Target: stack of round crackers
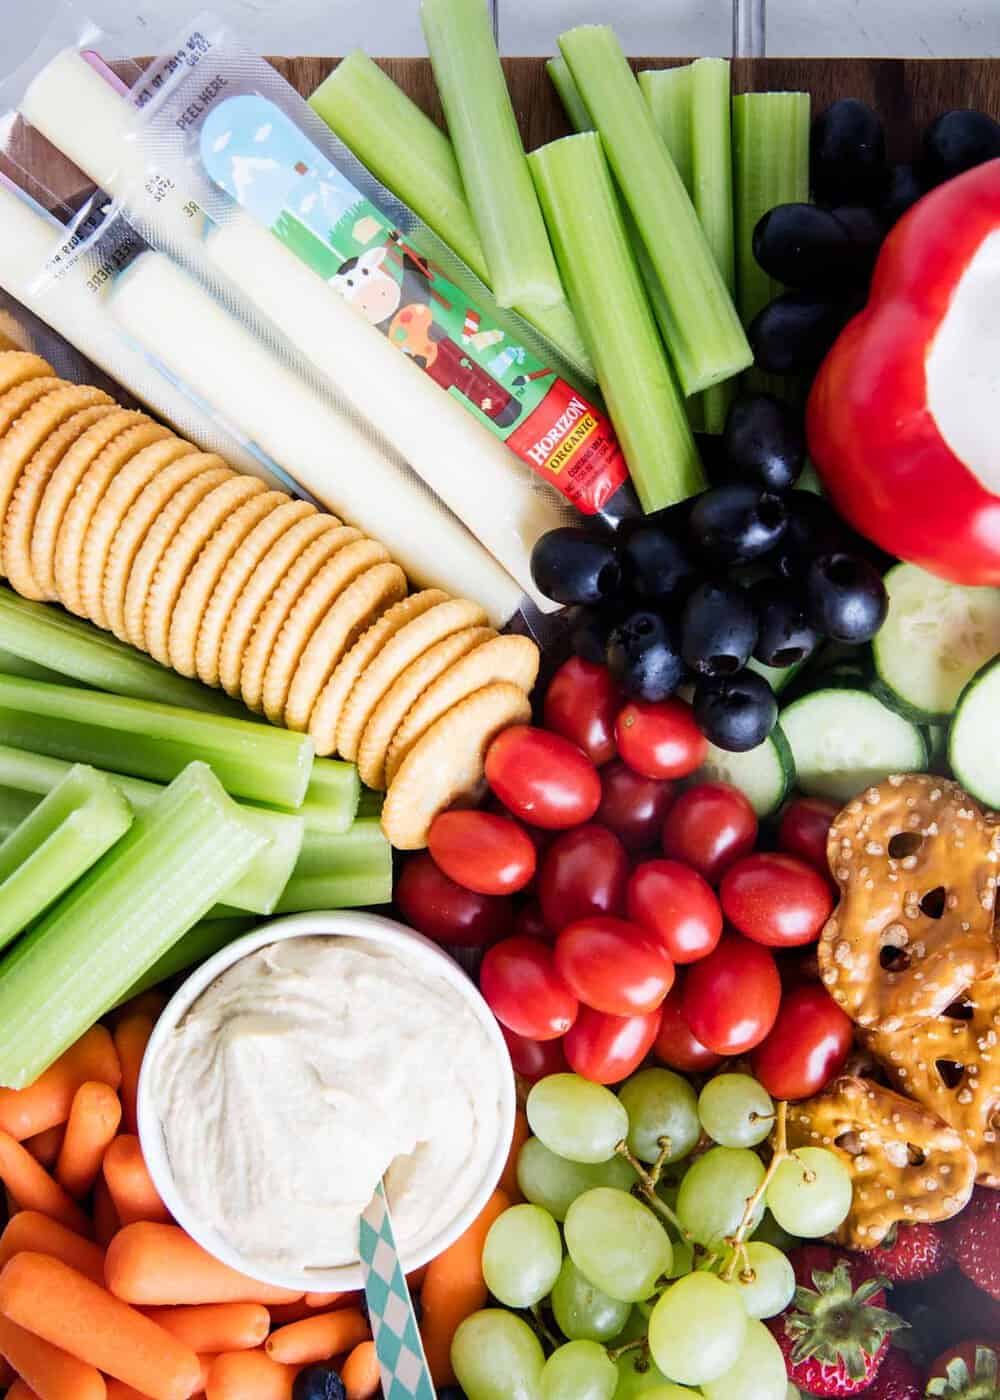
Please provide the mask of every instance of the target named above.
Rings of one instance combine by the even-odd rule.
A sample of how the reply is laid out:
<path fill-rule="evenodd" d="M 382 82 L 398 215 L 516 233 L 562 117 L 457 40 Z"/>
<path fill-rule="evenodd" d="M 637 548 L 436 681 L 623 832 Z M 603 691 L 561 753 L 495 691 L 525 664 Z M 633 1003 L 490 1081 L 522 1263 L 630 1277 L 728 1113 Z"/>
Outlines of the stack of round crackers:
<path fill-rule="evenodd" d="M 102 391 L 60 381 L 43 359 L 26 351 L 0 352 L 0 567 L 13 588 L 28 598 L 58 602 L 181 673 L 225 690 L 273 723 L 312 735 L 318 753 L 355 760 L 366 785 L 388 790 L 383 819 L 388 838 L 403 849 L 422 846 L 434 813 L 472 791 L 481 780 L 485 748 L 500 729 L 529 719 L 528 695 L 537 676 L 538 648 L 526 637 L 496 634 L 478 604 L 431 589 L 409 595 L 404 573 L 382 545 L 330 515 L 229 467 L 219 456 L 199 450 L 141 412 L 121 409 Z"/>

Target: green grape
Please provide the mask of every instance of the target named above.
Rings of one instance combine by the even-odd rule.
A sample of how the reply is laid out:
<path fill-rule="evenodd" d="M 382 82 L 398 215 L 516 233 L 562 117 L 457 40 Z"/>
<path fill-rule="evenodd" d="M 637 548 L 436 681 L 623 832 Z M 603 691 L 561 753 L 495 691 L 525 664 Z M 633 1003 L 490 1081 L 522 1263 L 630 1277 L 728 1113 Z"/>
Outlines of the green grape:
<path fill-rule="evenodd" d="M 698 1114 L 704 1130 L 716 1142 L 729 1148 L 749 1148 L 763 1142 L 770 1132 L 774 1121 L 774 1108 L 772 1100 L 761 1084 L 748 1075 L 727 1073 L 716 1076 L 705 1085 L 698 1100 Z"/>
<path fill-rule="evenodd" d="M 734 1234 L 738 1228 L 748 1200 L 757 1190 L 764 1178 L 765 1170 L 760 1158 L 749 1149 L 733 1149 L 720 1146 L 711 1149 L 694 1161 L 682 1181 L 677 1202 L 677 1213 L 682 1223 L 698 1243 L 707 1245 Z"/>
<path fill-rule="evenodd" d="M 638 1072 L 620 1088 L 619 1097 L 628 1114 L 629 1122 L 628 1144 L 631 1150 L 641 1161 L 652 1163 L 658 1159 L 661 1149 L 661 1139 L 669 1139 L 670 1151 L 664 1161 L 673 1162 L 686 1156 L 698 1141 L 700 1134 L 696 1095 L 687 1080 L 669 1069 L 651 1068 Z"/>
<path fill-rule="evenodd" d="M 645 1392 L 644 1400 L 696 1400 L 700 1392 L 669 1382 L 664 1385 L 658 1385 L 655 1389 Z"/>
<path fill-rule="evenodd" d="M 604 1163 L 614 1154 L 617 1144 L 628 1136 L 628 1117 L 624 1107 L 610 1090 L 574 1074 L 562 1073 L 549 1076 L 537 1082 L 530 1091 L 526 1107 L 528 1120 L 534 1134 L 556 1155 L 578 1163 Z"/>
<path fill-rule="evenodd" d="M 782 1252 L 786 1254 L 799 1245 L 800 1240 L 782 1228 L 777 1222 L 770 1211 L 766 1210 L 759 1226 L 754 1232 L 752 1237 L 755 1241 L 770 1244 Z"/>
<path fill-rule="evenodd" d="M 538 1138 L 532 1137 L 523 1144 L 518 1157 L 517 1174 L 520 1190 L 527 1200 L 545 1208 L 559 1221 L 563 1220 L 573 1200 L 585 1191 L 601 1185 L 629 1191 L 637 1179 L 635 1172 L 626 1159 L 616 1154 L 604 1163 L 588 1164 L 568 1161 L 552 1152 Z"/>
<path fill-rule="evenodd" d="M 592 1341 L 574 1340 L 554 1351 L 545 1364 L 541 1379 L 538 1400 L 613 1400 L 617 1386 L 618 1372 L 603 1347 Z"/>
<path fill-rule="evenodd" d="M 744 1343 L 748 1319 L 738 1292 L 713 1274 L 697 1272 L 688 1275 L 669 1287 L 657 1302 L 650 1320 L 649 1338 L 652 1355 L 660 1369 L 679 1383 L 699 1386 L 721 1376 L 733 1367 Z"/>
<path fill-rule="evenodd" d="M 673 1260 L 667 1275 L 670 1279 L 679 1278 L 692 1271 L 694 1265 L 693 1246 L 688 1240 L 671 1236 L 673 1251 Z"/>
<path fill-rule="evenodd" d="M 579 1270 L 570 1258 L 566 1257 L 552 1290 L 550 1302 L 557 1325 L 568 1339 L 607 1342 L 618 1336 L 626 1325 L 631 1309 L 629 1303 L 613 1299 L 589 1281 Z"/>
<path fill-rule="evenodd" d="M 792 1157 L 779 1165 L 767 1189 L 767 1203 L 778 1224 L 799 1238 L 819 1238 L 835 1230 L 847 1216 L 852 1202 L 852 1183 L 847 1169 L 834 1154 L 823 1148 L 804 1147 L 796 1150 Z"/>
<path fill-rule="evenodd" d="M 545 1358 L 537 1336 L 522 1319 L 501 1309 L 486 1309 L 473 1314 L 461 1323 L 452 1342 L 451 1359 L 457 1380 L 469 1400 L 533 1400 L 538 1394 Z"/>
<path fill-rule="evenodd" d="M 636 1305 L 630 1308 L 629 1316 L 623 1328 L 611 1342 L 612 1349 L 618 1349 L 630 1342 L 645 1338 L 648 1330 L 647 1319 L 640 1306 Z"/>
<path fill-rule="evenodd" d="M 633 1302 L 649 1297 L 659 1279 L 672 1265 L 672 1248 L 670 1240 L 656 1216 L 635 1198 L 623 1192 L 601 1187 L 582 1194 L 570 1207 L 565 1223 L 566 1244 L 570 1255 L 579 1270 L 612 1298 Z"/>
<path fill-rule="evenodd" d="M 536 1204 L 519 1204 L 505 1211 L 494 1222 L 487 1235 L 482 1256 L 483 1275 L 491 1292 L 499 1301 L 512 1308 L 529 1308 L 549 1293 L 559 1273 L 563 1257 L 562 1243 L 558 1227 L 550 1214 Z"/>
<path fill-rule="evenodd" d="M 656 1396 L 662 1396 L 663 1387 L 674 1388 L 656 1365 L 637 1350 L 632 1350 L 620 1357 L 617 1362 L 618 1384 L 615 1394 L 615 1400 L 645 1400 L 656 1400 Z M 675 1400 L 680 1400 L 682 1394 L 685 1398 L 692 1396 L 691 1392 L 683 1391 Z M 668 1392 L 668 1400 L 676 1398 Z"/>
<path fill-rule="evenodd" d="M 738 1358 L 732 1368 L 716 1380 L 703 1383 L 702 1392 L 706 1400 L 786 1400 L 788 1380 L 783 1355 L 777 1342 L 761 1321 L 751 1320 L 747 1325 L 744 1343 Z"/>
<path fill-rule="evenodd" d="M 785 1309 L 793 1297 L 796 1285 L 794 1271 L 790 1262 L 781 1251 L 766 1243 L 753 1241 L 745 1247 L 745 1254 L 732 1278 L 733 1285 L 737 1287 L 748 1315 L 757 1319 L 773 1317 Z M 720 1269 L 723 1273 L 731 1256 L 731 1251 L 727 1249 Z"/>

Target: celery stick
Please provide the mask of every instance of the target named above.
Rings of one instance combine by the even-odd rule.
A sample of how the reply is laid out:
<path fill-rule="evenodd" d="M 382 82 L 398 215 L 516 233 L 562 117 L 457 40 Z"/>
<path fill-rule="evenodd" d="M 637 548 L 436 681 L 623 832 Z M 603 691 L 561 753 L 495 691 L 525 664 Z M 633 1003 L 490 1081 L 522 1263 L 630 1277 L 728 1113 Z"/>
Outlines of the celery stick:
<path fill-rule="evenodd" d="M 699 59 L 690 67 L 690 122 L 694 205 L 704 232 L 730 296 L 735 294 L 735 265 L 731 117 L 731 85 L 730 64 L 726 59 Z M 706 389 L 702 399 L 704 430 L 711 434 L 721 434 L 736 390 L 737 379 L 730 379 Z"/>
<path fill-rule="evenodd" d="M 593 122 L 565 59 L 560 55 L 547 60 L 546 69 L 559 97 L 570 125 L 575 133 L 579 133 L 594 129 Z"/>
<path fill-rule="evenodd" d="M 233 718 L 199 713 L 172 706 L 0 675 L 0 743 L 157 781 L 170 781 L 191 761 L 207 761 L 231 795 L 297 809 L 305 796 L 313 761 L 313 745 L 307 736 Z"/>
<path fill-rule="evenodd" d="M 361 786 L 356 765 L 344 761 L 325 758 L 315 758 L 304 802 L 297 812 L 304 818 L 307 829 L 330 834 L 340 834 L 347 830 L 356 819 L 361 793 Z"/>
<path fill-rule="evenodd" d="M 197 923 L 234 880 L 248 868 L 263 844 L 263 838 L 246 825 L 243 814 L 205 764 L 191 763 L 146 812 L 138 814 L 130 829 L 0 963 L 0 1085 L 19 1089 L 33 1082 L 56 1058 L 102 1015 L 186 932 Z"/>
<path fill-rule="evenodd" d="M 368 788 L 363 788 L 361 794 L 356 816 L 357 820 L 372 817 L 380 817 L 384 803 L 385 794 Z"/>
<path fill-rule="evenodd" d="M 495 42 L 485 0 L 421 0 L 421 18 L 434 73 L 467 197 L 483 247 L 490 275 L 489 284 L 503 308 L 530 302 L 540 307 L 557 306 L 565 297 L 525 158 L 525 154 Z"/>
<path fill-rule="evenodd" d="M 12 788 L 0 787 L 0 840 L 4 839 L 34 811 L 41 799 L 31 793 Z"/>
<path fill-rule="evenodd" d="M 52 680 L 68 677 L 92 687 L 127 697 L 171 704 L 188 709 L 250 720 L 249 712 L 227 696 L 165 668 L 108 633 L 53 606 L 24 599 L 6 588 L 0 588 L 0 647 L 55 674 L 33 677 Z M 0 671 L 8 671 L 1 663 Z"/>
<path fill-rule="evenodd" d="M 594 132 L 561 139 L 533 153 L 529 160 L 573 305 L 589 342 L 602 389 L 643 508 L 650 513 L 704 489 L 701 467 L 679 395 L 645 295 L 629 244 L 609 171 L 601 152 L 601 138 Z"/>
<path fill-rule="evenodd" d="M 583 26 L 561 35 L 559 45 L 600 135 L 618 183 L 633 214 L 663 290 L 670 315 L 666 339 L 684 394 L 697 392 L 734 375 L 751 364 L 751 352 L 730 297 L 682 181 L 658 133 L 649 110 L 612 29 L 601 26 Z"/>
<path fill-rule="evenodd" d="M 642 71 L 638 75 L 638 83 L 651 113 L 655 126 L 669 153 L 689 195 L 693 197 L 692 94 L 692 64 L 667 69 Z"/>
<path fill-rule="evenodd" d="M 6 946 L 86 872 L 131 827 L 133 811 L 117 787 L 105 775 L 79 764 L 55 787 L 14 831 L 0 845 L 0 948 Z"/>
<path fill-rule="evenodd" d="M 189 930 L 132 985 L 115 1005 L 119 1005 L 185 971 L 204 962 L 253 927 L 252 921 L 244 917 L 205 918 Z"/>
<path fill-rule="evenodd" d="M 278 911 L 284 913 L 333 908 L 358 907 L 389 903 L 392 896 L 392 851 L 376 817 L 357 821 L 344 835 L 329 837 L 314 833 L 307 834 L 298 866 L 279 903 Z"/>
<path fill-rule="evenodd" d="M 0 674 L 13 675 L 28 679 L 47 681 L 51 683 L 70 683 L 65 676 L 45 666 L 39 665 L 12 652 L 0 647 Z"/>
<path fill-rule="evenodd" d="M 266 838 L 266 844 L 256 857 L 251 868 L 226 892 L 226 902 L 238 909 L 259 914 L 271 913 L 294 870 L 302 847 L 304 824 L 300 813 L 284 813 L 261 807 L 240 804 L 248 825 Z M 0 790 L 22 795 L 21 809 L 24 816 L 43 797 L 64 781 L 72 766 L 67 760 L 0 745 Z M 137 812 L 146 812 L 164 791 L 158 784 L 115 772 L 106 772 L 107 776 Z M 7 821 L 7 802 L 0 799 L 0 830 Z M 14 803 L 10 815 L 16 815 L 18 808 Z M 350 810 L 349 800 L 342 810 Z"/>
<path fill-rule="evenodd" d="M 744 324 L 749 325 L 758 312 L 784 289 L 782 285 L 767 275 L 755 260 L 752 248 L 753 231 L 761 217 L 776 205 L 789 202 L 807 202 L 809 198 L 810 95 L 800 92 L 743 93 L 733 98 L 733 153 L 736 223 L 736 274 L 738 305 Z"/>

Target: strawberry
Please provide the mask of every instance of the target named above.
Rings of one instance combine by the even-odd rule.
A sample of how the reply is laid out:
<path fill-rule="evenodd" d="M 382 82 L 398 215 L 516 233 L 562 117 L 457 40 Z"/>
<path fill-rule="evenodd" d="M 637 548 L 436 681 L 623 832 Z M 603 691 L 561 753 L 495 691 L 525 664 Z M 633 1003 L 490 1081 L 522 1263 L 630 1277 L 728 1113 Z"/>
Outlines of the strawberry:
<path fill-rule="evenodd" d="M 1000 1342 L 969 1340 L 952 1348 L 937 1358 L 931 1366 L 926 1392 L 926 1396 L 941 1397 L 945 1400 L 1000 1400 Z"/>
<path fill-rule="evenodd" d="M 896 1347 L 890 1347 L 872 1385 L 864 1393 L 865 1400 L 923 1400 L 925 1393 L 923 1374 L 908 1353 Z"/>
<path fill-rule="evenodd" d="M 1000 1300 L 1000 1192 L 977 1187 L 969 1203 L 961 1213 L 945 1224 L 944 1229 L 948 1248 L 961 1269 L 976 1285 L 996 1300 Z"/>
<path fill-rule="evenodd" d="M 798 1286 L 792 1303 L 785 1313 L 767 1322 L 784 1355 L 789 1380 L 812 1396 L 843 1397 L 861 1393 L 873 1383 L 888 1350 L 890 1334 L 907 1324 L 884 1308 L 887 1281 L 876 1270 L 869 1255 L 852 1254 L 826 1245 L 807 1245 L 789 1253 Z"/>
<path fill-rule="evenodd" d="M 878 1271 L 894 1283 L 913 1282 L 933 1277 L 943 1272 L 950 1262 L 943 1235 L 939 1227 L 929 1223 L 914 1223 L 892 1228 L 887 1236 L 871 1253 L 871 1261 Z"/>

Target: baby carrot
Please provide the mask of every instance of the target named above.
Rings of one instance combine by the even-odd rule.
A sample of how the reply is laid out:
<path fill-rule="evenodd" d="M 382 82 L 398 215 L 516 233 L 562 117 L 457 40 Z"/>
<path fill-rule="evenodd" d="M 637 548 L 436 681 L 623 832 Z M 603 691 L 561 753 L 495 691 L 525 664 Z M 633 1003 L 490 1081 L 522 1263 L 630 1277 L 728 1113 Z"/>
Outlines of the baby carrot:
<path fill-rule="evenodd" d="M 310 1307 L 307 1301 L 307 1296 L 293 1302 L 282 1304 L 268 1304 L 268 1309 L 273 1328 L 281 1327 L 314 1315 L 315 1310 Z"/>
<path fill-rule="evenodd" d="M 105 1152 L 118 1130 L 122 1114 L 121 1104 L 117 1093 L 111 1086 L 98 1081 L 88 1081 L 79 1087 L 74 1097 L 56 1167 L 56 1178 L 68 1193 L 76 1199 L 81 1199 L 90 1192 L 99 1173 Z"/>
<path fill-rule="evenodd" d="M 150 1400 L 150 1397 L 119 1380 L 112 1378 L 106 1381 L 108 1400 Z"/>
<path fill-rule="evenodd" d="M 312 1309 L 324 1308 L 329 1309 L 340 1303 L 343 1299 L 352 1295 L 336 1292 L 321 1293 L 316 1291 L 305 1294 L 305 1304 Z"/>
<path fill-rule="evenodd" d="M 106 1385 L 98 1370 L 12 1322 L 5 1317 L 0 1317 L 0 1352 L 40 1400 L 106 1400 Z"/>
<path fill-rule="evenodd" d="M 201 1370 L 201 1390 L 203 1393 L 207 1389 L 209 1373 L 212 1365 L 216 1359 L 216 1355 L 211 1354 L 199 1355 L 199 1362 Z"/>
<path fill-rule="evenodd" d="M 5 1132 L 0 1132 L 0 1178 L 23 1210 L 36 1210 L 59 1221 L 78 1234 L 89 1235 L 91 1231 L 89 1219 L 63 1189 L 20 1143 Z"/>
<path fill-rule="evenodd" d="M 114 1031 L 114 1044 L 122 1067 L 121 1096 L 124 1128 L 127 1133 L 135 1134 L 137 1130 L 136 1101 L 139 1075 L 144 1054 L 154 1026 L 153 1018 L 144 1012 L 126 1017 L 117 1024 Z"/>
<path fill-rule="evenodd" d="M 95 1240 L 105 1250 L 121 1227 L 114 1204 L 103 1175 L 99 1175 L 95 1183 L 92 1201 L 92 1208 Z"/>
<path fill-rule="evenodd" d="M 0 1313 L 10 1321 L 35 1333 L 52 1345 L 148 1394 L 154 1400 L 188 1400 L 200 1382 L 200 1369 L 195 1352 L 109 1292 L 54 1258 L 25 1252 L 11 1260 L 0 1275 Z"/>
<path fill-rule="evenodd" d="M 144 1309 L 145 1315 L 199 1354 L 229 1352 L 258 1348 L 263 1345 L 270 1329 L 270 1315 L 263 1305 L 248 1303 L 222 1303 L 216 1304 Z"/>
<path fill-rule="evenodd" d="M 285 1303 L 297 1301 L 302 1295 L 290 1290 L 260 1283 L 217 1261 L 178 1227 L 150 1222 L 138 1222 L 121 1229 L 109 1245 L 105 1267 L 108 1287 L 117 1297 L 135 1305 L 161 1306 L 229 1302 Z"/>
<path fill-rule="evenodd" d="M 146 1166 L 138 1137 L 123 1133 L 110 1143 L 104 1157 L 103 1172 L 121 1224 L 126 1226 L 139 1221 L 155 1221 L 170 1224 L 172 1217 L 160 1198 Z"/>
<path fill-rule="evenodd" d="M 38 1400 L 36 1393 L 32 1391 L 22 1379 L 17 1378 L 10 1386 L 6 1394 L 6 1400 Z"/>
<path fill-rule="evenodd" d="M 526 1114 L 519 1108 L 516 1113 L 512 1143 L 503 1173 L 500 1179 L 499 1185 L 513 1205 L 524 1200 L 519 1187 L 517 1177 L 517 1163 L 521 1148 L 531 1133 Z"/>
<path fill-rule="evenodd" d="M 50 1170 L 55 1166 L 64 1138 L 65 1130 L 64 1125 L 56 1125 L 26 1140 L 23 1145 L 41 1165 Z"/>
<path fill-rule="evenodd" d="M 0 1269 L 17 1253 L 30 1252 L 54 1257 L 100 1284 L 104 1284 L 104 1252 L 99 1246 L 71 1231 L 57 1221 L 35 1211 L 22 1211 L 11 1219 L 0 1237 Z"/>
<path fill-rule="evenodd" d="M 293 1382 L 296 1373 L 294 1369 L 277 1363 L 261 1350 L 218 1355 L 209 1369 L 206 1388 L 206 1400 L 291 1400 Z"/>
<path fill-rule="evenodd" d="M 273 1360 L 286 1364 L 310 1364 L 326 1360 L 351 1350 L 361 1342 L 370 1338 L 371 1333 L 366 1319 L 359 1309 L 347 1309 L 317 1315 L 289 1325 L 271 1334 L 265 1345 L 266 1352 Z"/>
<path fill-rule="evenodd" d="M 341 1378 L 346 1390 L 346 1400 L 370 1400 L 379 1393 L 380 1381 L 380 1371 L 374 1341 L 365 1341 L 356 1346 L 345 1362 L 341 1371 Z"/>
<path fill-rule="evenodd" d="M 496 1190 L 472 1225 L 446 1250 L 430 1262 L 421 1292 L 422 1317 L 420 1327 L 428 1364 L 435 1384 L 442 1386 L 453 1384 L 455 1379 L 450 1360 L 451 1343 L 458 1327 L 465 1318 L 485 1306 L 488 1291 L 483 1277 L 481 1259 L 486 1236 L 493 1222 L 510 1204 L 503 1191 Z"/>
<path fill-rule="evenodd" d="M 419 1294 L 422 1288 L 424 1280 L 426 1276 L 428 1265 L 425 1265 L 405 1276 L 411 1295 Z"/>
<path fill-rule="evenodd" d="M 111 1035 L 102 1025 L 92 1028 L 30 1086 L 22 1090 L 0 1089 L 0 1129 L 21 1141 L 68 1120 L 74 1094 L 83 1082 L 99 1080 L 117 1089 L 121 1082 L 121 1068 Z"/>
<path fill-rule="evenodd" d="M 133 1015 L 145 1015 L 150 1017 L 155 1023 L 159 1018 L 167 1003 L 168 998 L 160 992 L 153 989 L 140 994 L 122 1005 L 116 1014 L 119 1022 Z"/>

